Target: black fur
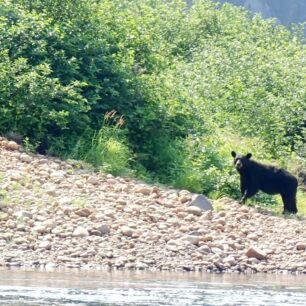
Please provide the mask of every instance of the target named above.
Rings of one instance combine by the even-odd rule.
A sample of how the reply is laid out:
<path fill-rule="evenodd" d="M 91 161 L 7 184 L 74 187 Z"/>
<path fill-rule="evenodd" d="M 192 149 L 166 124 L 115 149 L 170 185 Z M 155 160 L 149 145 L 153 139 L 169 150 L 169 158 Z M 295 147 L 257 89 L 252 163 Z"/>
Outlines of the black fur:
<path fill-rule="evenodd" d="M 242 197 L 241 198 L 240 203 L 244 203 L 246 199 L 252 197 L 260 190 L 269 194 L 280 194 L 282 198 L 284 205 L 283 213 L 289 212 L 290 213 L 297 213 L 296 199 L 296 195 L 298 183 L 296 178 L 291 174 L 285 170 L 272 166 L 259 163 L 253 160 L 251 160 L 252 154 L 242 155 L 237 154 L 233 150 L 231 153 L 234 160 L 234 165 L 240 175 L 240 185 Z"/>

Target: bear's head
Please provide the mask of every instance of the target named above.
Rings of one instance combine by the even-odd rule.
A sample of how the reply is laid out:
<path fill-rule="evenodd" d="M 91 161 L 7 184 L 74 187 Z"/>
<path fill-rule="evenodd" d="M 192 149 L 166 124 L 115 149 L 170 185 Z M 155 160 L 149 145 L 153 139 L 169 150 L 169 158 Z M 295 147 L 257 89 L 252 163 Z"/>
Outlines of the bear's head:
<path fill-rule="evenodd" d="M 232 151 L 231 154 L 234 159 L 234 165 L 237 170 L 238 171 L 240 172 L 244 170 L 248 165 L 252 156 L 251 152 L 245 155 L 236 154 L 236 152 L 234 151 Z"/>

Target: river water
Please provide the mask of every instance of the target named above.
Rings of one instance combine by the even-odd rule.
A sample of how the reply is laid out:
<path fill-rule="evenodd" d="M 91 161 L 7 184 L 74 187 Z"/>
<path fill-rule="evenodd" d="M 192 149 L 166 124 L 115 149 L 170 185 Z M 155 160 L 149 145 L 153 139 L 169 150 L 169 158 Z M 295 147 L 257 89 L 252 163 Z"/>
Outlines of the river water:
<path fill-rule="evenodd" d="M 167 272 L 126 272 L 118 271 L 114 272 L 100 271 L 91 272 L 87 271 L 59 270 L 49 272 L 0 269 L 0 305 L 40 305 L 88 305 L 92 306 L 103 305 L 174 305 L 182 306 L 187 305 L 255 305 L 306 305 L 306 275 L 285 275 L 253 274 L 248 275 L 228 274 L 218 274 Z"/>

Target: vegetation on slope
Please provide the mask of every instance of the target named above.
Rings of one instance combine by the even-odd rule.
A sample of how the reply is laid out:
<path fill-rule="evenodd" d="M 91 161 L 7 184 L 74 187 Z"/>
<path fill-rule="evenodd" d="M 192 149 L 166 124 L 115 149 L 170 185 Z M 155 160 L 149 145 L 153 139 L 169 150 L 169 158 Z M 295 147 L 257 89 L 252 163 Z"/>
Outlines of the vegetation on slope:
<path fill-rule="evenodd" d="M 216 197 L 227 195 L 238 196 L 238 179 L 231 164 L 230 151 L 251 151 L 256 159 L 272 161 L 296 171 L 305 171 L 306 86 L 305 41 L 300 31 L 292 33 L 272 20 L 264 20 L 257 16 L 253 17 L 244 10 L 227 4 L 220 7 L 208 0 L 198 1 L 190 8 L 181 0 L 111 0 L 51 0 L 8 0 L 0 2 L 0 134 L 12 132 L 21 136 L 29 147 L 33 147 L 40 152 L 82 159 L 116 174 L 129 172 L 141 178 L 152 179 Z"/>

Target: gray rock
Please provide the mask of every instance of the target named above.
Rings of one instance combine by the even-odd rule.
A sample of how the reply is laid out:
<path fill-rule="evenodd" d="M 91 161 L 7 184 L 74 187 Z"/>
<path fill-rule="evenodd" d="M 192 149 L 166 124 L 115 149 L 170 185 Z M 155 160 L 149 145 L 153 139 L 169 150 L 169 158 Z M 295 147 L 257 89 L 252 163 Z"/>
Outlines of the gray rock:
<path fill-rule="evenodd" d="M 197 195 L 190 203 L 188 206 L 194 206 L 199 208 L 205 211 L 213 210 L 213 206 L 211 202 L 203 195 Z"/>
<path fill-rule="evenodd" d="M 99 231 L 101 234 L 102 235 L 104 235 L 109 234 L 110 230 L 108 225 L 104 224 L 101 225 L 96 227 L 95 229 Z"/>
<path fill-rule="evenodd" d="M 27 211 L 20 211 L 14 214 L 17 219 L 21 219 L 26 218 L 32 219 L 33 216 L 31 215 L 33 214 Z"/>
<path fill-rule="evenodd" d="M 186 235 L 185 238 L 186 240 L 195 245 L 198 245 L 200 240 L 200 237 L 195 235 Z"/>
<path fill-rule="evenodd" d="M 101 232 L 95 229 L 91 229 L 93 230 L 89 230 L 90 235 L 93 236 L 101 236 L 102 235 Z"/>

